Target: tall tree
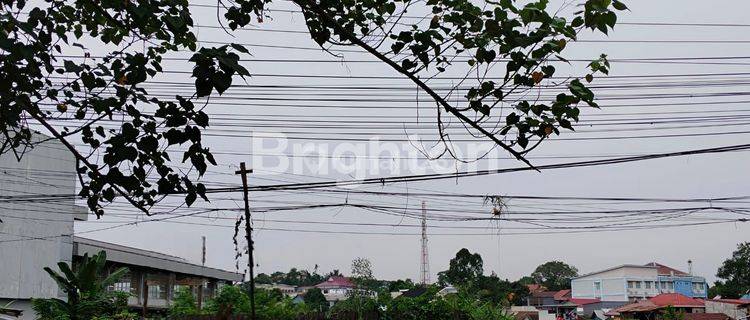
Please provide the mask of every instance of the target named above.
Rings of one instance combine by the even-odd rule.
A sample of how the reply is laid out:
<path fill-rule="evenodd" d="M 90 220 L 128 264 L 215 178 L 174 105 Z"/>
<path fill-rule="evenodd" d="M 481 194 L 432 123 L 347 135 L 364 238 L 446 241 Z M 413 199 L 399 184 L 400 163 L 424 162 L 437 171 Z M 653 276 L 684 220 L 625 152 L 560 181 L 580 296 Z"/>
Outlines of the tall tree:
<path fill-rule="evenodd" d="M 306 292 L 304 296 L 304 300 L 305 304 L 309 306 L 312 309 L 321 312 L 326 312 L 329 306 L 328 302 L 320 289 L 316 288 L 311 288 Z"/>
<path fill-rule="evenodd" d="M 517 281 L 515 282 L 510 282 L 506 280 L 502 280 L 495 275 L 487 276 L 482 275 L 474 281 L 468 291 L 469 293 L 474 295 L 478 300 L 496 303 L 494 304 L 500 303 L 507 306 L 514 305 L 525 305 L 527 299 L 529 295 L 528 288 L 523 284 Z"/>
<path fill-rule="evenodd" d="M 578 276 L 578 269 L 563 262 L 559 261 L 550 261 L 538 266 L 531 275 L 531 276 L 537 284 L 543 285 L 549 290 L 555 291 L 570 288 L 570 280 L 573 278 Z"/>
<path fill-rule="evenodd" d="M 483 261 L 481 257 L 478 253 L 471 253 L 467 248 L 463 248 L 457 252 L 455 257 L 449 261 L 449 269 L 438 273 L 438 281 L 442 284 L 450 284 L 456 286 L 467 286 L 471 284 L 483 274 Z"/>
<path fill-rule="evenodd" d="M 249 80 L 251 74 L 241 61 L 250 56 L 248 47 L 232 43 L 200 48 L 188 0 L 163 1 L 69 0 L 2 0 L 0 7 L 0 152 L 10 152 L 19 158 L 39 141 L 33 139 L 31 127 L 38 128 L 60 142 L 77 159 L 81 195 L 95 214 L 104 214 L 104 205 L 119 197 L 145 212 L 168 194 L 181 194 L 189 207 L 199 198 L 207 199 L 206 187 L 197 180 L 216 162 L 201 133 L 209 124 L 209 116 L 201 106 L 213 95 L 226 93 L 239 77 Z M 616 11 L 627 9 L 619 0 L 581 0 L 581 9 L 567 17 L 556 16 L 557 8 L 548 8 L 548 0 L 526 1 L 502 0 L 477 3 L 469 0 L 404 1 L 400 0 L 352 1 L 328 0 L 291 0 L 303 14 L 310 37 L 329 53 L 341 46 L 357 46 L 428 94 L 440 111 L 434 122 L 447 154 L 457 158 L 445 131 L 446 117 L 456 118 L 472 133 L 492 142 L 529 166 L 525 156 L 551 135 L 559 135 L 562 129 L 572 130 L 584 106 L 598 108 L 594 94 L 587 86 L 596 74 L 608 74 L 609 64 L 604 54 L 591 61 L 588 71 L 561 83 L 552 83 L 556 61 L 567 62 L 563 52 L 584 28 L 606 33 L 617 24 Z M 149 93 L 148 82 L 163 77 L 165 57 L 184 51 L 189 52 L 194 84 L 191 95 L 162 96 Z M 217 21 L 230 32 L 270 17 L 269 0 L 217 0 Z M 449 71 L 466 76 L 459 83 L 469 90 L 448 90 L 452 95 L 441 94 L 429 79 Z M 405 24 L 400 20 L 407 12 L 425 12 L 423 23 Z M 540 86 L 550 89 L 551 101 L 542 101 L 526 93 Z M 194 170 L 178 170 L 179 161 L 189 163 Z M 101 56 L 92 56 L 90 48 L 107 51 Z M 74 120 L 68 125 L 59 124 L 59 120 Z M 468 57 L 459 63 L 458 56 Z"/>
<path fill-rule="evenodd" d="M 750 293 L 750 242 L 746 242 L 738 245 L 737 249 L 733 252 L 732 257 L 725 260 L 719 269 L 716 275 L 721 280 L 717 282 L 713 291 L 718 295 L 727 298 L 738 298 L 745 294 Z"/>
<path fill-rule="evenodd" d="M 353 259 L 351 269 L 352 279 L 359 288 L 366 290 L 375 290 L 377 285 L 377 281 L 374 276 L 372 264 L 369 259 L 360 257 Z"/>

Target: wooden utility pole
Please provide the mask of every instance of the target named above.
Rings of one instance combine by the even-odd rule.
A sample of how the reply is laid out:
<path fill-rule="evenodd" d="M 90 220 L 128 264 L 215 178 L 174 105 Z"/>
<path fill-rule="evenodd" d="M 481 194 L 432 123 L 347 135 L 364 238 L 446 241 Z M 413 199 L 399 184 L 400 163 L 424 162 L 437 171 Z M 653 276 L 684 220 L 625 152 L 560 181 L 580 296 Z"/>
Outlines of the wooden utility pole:
<path fill-rule="evenodd" d="M 250 289 L 251 311 L 251 319 L 256 320 L 256 316 L 255 299 L 254 295 L 255 291 L 254 270 L 254 260 L 253 253 L 254 247 L 251 234 L 252 234 L 251 217 L 249 202 L 247 174 L 253 172 L 252 169 L 246 169 L 245 162 L 240 162 L 240 169 L 234 173 L 241 175 L 243 186 L 243 194 L 245 206 L 245 225 L 246 239 L 248 247 L 248 269 L 250 280 Z"/>
<path fill-rule="evenodd" d="M 149 292 L 149 288 L 148 284 L 147 275 L 143 274 L 144 280 L 142 284 L 143 297 L 142 304 L 142 315 L 143 319 L 147 319 L 148 298 Z"/>
<path fill-rule="evenodd" d="M 202 260 L 202 266 L 204 266 L 205 268 L 206 258 L 206 237 L 204 236 L 202 236 L 202 257 L 201 262 Z"/>

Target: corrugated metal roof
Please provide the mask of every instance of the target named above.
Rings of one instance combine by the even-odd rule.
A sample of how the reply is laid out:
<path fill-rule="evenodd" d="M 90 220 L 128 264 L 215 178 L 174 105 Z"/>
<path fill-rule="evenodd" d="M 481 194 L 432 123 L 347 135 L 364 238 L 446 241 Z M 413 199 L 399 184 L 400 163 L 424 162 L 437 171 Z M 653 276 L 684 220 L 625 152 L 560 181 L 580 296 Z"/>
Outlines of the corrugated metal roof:
<path fill-rule="evenodd" d="M 713 299 L 711 300 L 706 300 L 709 301 L 715 301 L 720 302 L 733 304 L 740 305 L 750 305 L 750 299 Z"/>
<path fill-rule="evenodd" d="M 101 251 L 105 251 L 107 255 L 107 260 L 123 264 L 162 270 L 189 275 L 199 276 L 227 281 L 238 282 L 243 280 L 243 275 L 238 273 L 204 266 L 187 262 L 185 259 L 152 251 L 135 248 L 91 239 L 78 237 L 74 237 L 74 256 L 82 256 L 87 253 L 91 256 Z"/>
<path fill-rule="evenodd" d="M 554 299 L 559 301 L 566 300 L 570 299 L 571 295 L 571 290 L 569 289 L 565 289 L 563 290 L 557 291 L 555 295 L 554 294 Z"/>
<path fill-rule="evenodd" d="M 655 269 L 658 267 L 651 266 L 632 264 L 624 264 L 616 266 L 597 271 L 587 273 L 574 278 L 572 279 L 577 279 L 585 277 L 592 275 L 601 273 L 618 269 L 627 267 L 636 268 L 644 268 Z"/>

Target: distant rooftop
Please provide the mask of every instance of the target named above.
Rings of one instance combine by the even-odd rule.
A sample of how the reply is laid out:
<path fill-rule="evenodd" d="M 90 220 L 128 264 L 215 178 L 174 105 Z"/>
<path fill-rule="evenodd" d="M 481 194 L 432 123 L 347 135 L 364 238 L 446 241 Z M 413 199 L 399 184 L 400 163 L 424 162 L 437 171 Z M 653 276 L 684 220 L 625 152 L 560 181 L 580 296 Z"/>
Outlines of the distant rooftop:
<path fill-rule="evenodd" d="M 690 274 L 680 270 L 655 262 L 651 262 L 644 265 L 632 264 L 625 264 L 619 265 L 601 270 L 587 273 L 575 278 L 580 278 L 596 274 L 618 269 L 623 268 L 643 268 L 656 269 L 658 275 L 665 275 L 686 276 L 690 276 Z"/>
<path fill-rule="evenodd" d="M 213 268 L 191 263 L 182 258 L 153 251 L 136 248 L 85 238 L 74 236 L 73 256 L 82 256 L 85 254 L 94 255 L 101 251 L 105 251 L 107 255 L 107 260 L 113 262 L 142 267 L 169 271 L 188 275 L 192 275 L 228 281 L 238 282 L 243 280 L 243 275 L 235 272 Z"/>
<path fill-rule="evenodd" d="M 688 276 L 689 274 L 683 271 L 675 269 L 665 265 L 654 262 L 651 262 L 646 264 L 646 266 L 657 267 L 657 273 L 660 275 L 671 275 L 684 276 Z"/>
<path fill-rule="evenodd" d="M 703 301 L 685 296 L 681 294 L 677 293 L 664 293 L 653 297 L 648 300 L 659 306 L 687 307 L 701 307 L 705 305 Z"/>
<path fill-rule="evenodd" d="M 632 264 L 622 264 L 616 266 L 610 267 L 605 269 L 587 273 L 579 276 L 573 279 L 575 279 L 585 277 L 592 275 L 609 271 L 627 267 L 632 268 L 644 268 L 653 269 L 658 267 L 644 265 Z"/>
<path fill-rule="evenodd" d="M 320 288 L 352 288 L 356 286 L 347 278 L 345 277 L 336 276 L 332 276 L 325 281 L 316 285 L 315 287 Z"/>
<path fill-rule="evenodd" d="M 619 313 L 642 312 L 652 311 L 670 306 L 681 308 L 700 308 L 706 306 L 702 300 L 692 298 L 676 293 L 664 293 L 648 299 L 639 301 L 635 303 L 630 304 L 619 307 L 606 314 L 613 315 Z"/>

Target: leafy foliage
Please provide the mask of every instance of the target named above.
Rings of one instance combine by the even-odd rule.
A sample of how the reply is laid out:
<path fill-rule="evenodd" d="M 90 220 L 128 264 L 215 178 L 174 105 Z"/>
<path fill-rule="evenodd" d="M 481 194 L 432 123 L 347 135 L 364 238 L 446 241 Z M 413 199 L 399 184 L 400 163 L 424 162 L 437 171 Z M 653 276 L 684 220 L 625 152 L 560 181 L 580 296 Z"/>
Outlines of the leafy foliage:
<path fill-rule="evenodd" d="M 331 319 L 343 318 L 336 315 L 355 315 L 359 318 L 374 319 L 404 319 L 408 320 L 427 319 L 445 320 L 460 319 L 485 320 L 508 320 L 513 318 L 506 311 L 505 307 L 501 305 L 478 300 L 473 297 L 464 295 L 441 297 L 435 295 L 439 287 L 430 287 L 425 294 L 417 297 L 398 297 L 392 300 L 389 295 L 384 299 L 367 299 L 359 304 L 366 306 L 361 309 L 356 309 L 356 304 L 349 301 L 341 301 L 331 309 Z"/>
<path fill-rule="evenodd" d="M 326 312 L 329 306 L 328 302 L 320 289 L 316 288 L 311 288 L 305 293 L 304 297 L 304 301 L 307 306 L 312 310 L 320 312 Z"/>
<path fill-rule="evenodd" d="M 738 298 L 750 292 L 750 242 L 746 242 L 738 245 L 737 249 L 733 252 L 732 257 L 725 260 L 718 270 L 717 277 L 722 280 L 717 281 L 713 290 L 715 295 L 718 294 L 725 298 Z"/>
<path fill-rule="evenodd" d="M 315 285 L 326 280 L 329 277 L 318 273 L 317 268 L 311 272 L 307 270 L 301 270 L 296 268 L 292 268 L 286 273 L 277 271 L 269 275 L 264 273 L 257 274 L 255 281 L 259 284 L 267 284 L 278 283 L 296 286 L 310 286 Z"/>
<path fill-rule="evenodd" d="M 296 320 L 302 315 L 309 313 L 312 310 L 305 304 L 297 304 L 293 303 L 291 298 L 287 297 L 278 290 L 273 290 L 255 289 L 256 310 L 258 319 L 279 320 Z M 248 291 L 236 286 L 226 286 L 221 288 L 218 294 L 207 302 L 206 308 L 202 311 L 193 314 L 203 313 L 207 314 L 227 317 L 234 315 L 246 315 L 250 313 L 250 299 Z"/>
<path fill-rule="evenodd" d="M 522 4 L 509 0 L 477 4 L 469 0 L 426 0 L 426 7 L 431 13 L 424 18 L 429 24 L 412 25 L 396 30 L 390 26 L 384 16 L 399 16 L 415 3 L 408 1 L 372 1 L 352 2 L 333 0 L 314 1 L 296 0 L 304 12 L 308 28 L 314 40 L 321 44 L 346 44 L 360 46 L 411 79 L 431 95 L 438 105 L 520 158 L 534 136 L 540 141 L 563 128 L 573 130 L 572 123 L 579 120 L 579 103 L 597 108 L 593 93 L 579 78 L 568 82 L 568 92 L 560 92 L 553 101 L 542 103 L 536 100 L 514 99 L 513 95 L 541 85 L 542 81 L 553 76 L 556 68 L 547 62 L 552 57 L 567 62 L 561 55 L 569 42 L 574 42 L 580 29 L 598 30 L 606 34 L 616 24 L 617 18 L 615 11 L 628 9 L 622 2 L 609 0 L 588 0 L 571 20 L 548 13 L 548 0 L 530 1 Z M 452 105 L 419 78 L 429 78 L 427 74 L 433 67 L 436 73 L 441 73 L 453 66 L 452 56 L 468 53 L 469 74 L 486 75 L 490 68 L 497 64 L 505 64 L 505 73 L 502 79 L 479 75 L 465 96 L 465 106 Z M 505 126 L 491 133 L 480 125 L 483 120 L 505 104 L 513 108 L 505 117 Z M 604 54 L 589 65 L 592 72 L 585 77 L 587 81 L 593 79 L 595 73 L 608 74 L 610 65 Z M 516 137 L 508 144 L 499 140 L 495 135 L 504 136 L 512 132 Z M 472 121 L 462 111 L 472 111 L 478 114 L 480 121 Z M 390 46 L 390 51 L 383 53 L 376 50 L 381 46 Z M 366 41 L 368 37 L 381 38 L 372 45 Z"/>
<path fill-rule="evenodd" d="M 570 280 L 573 278 L 578 276 L 578 269 L 563 262 L 559 261 L 549 261 L 537 267 L 531 275 L 536 284 L 540 284 L 544 286 L 549 290 L 556 291 L 570 288 Z"/>
<path fill-rule="evenodd" d="M 469 288 L 465 290 L 469 295 L 474 296 L 477 300 L 490 303 L 496 305 L 502 305 L 506 306 L 513 305 L 525 305 L 526 301 L 529 296 L 529 292 L 527 287 L 519 282 L 510 282 L 506 280 L 500 280 L 496 275 L 486 276 L 482 275 L 475 280 Z"/>
<path fill-rule="evenodd" d="M 660 317 L 663 320 L 683 320 L 685 317 L 685 311 L 683 310 L 679 310 L 676 308 L 670 305 L 671 306 L 667 306 L 663 312 Z"/>
<path fill-rule="evenodd" d="M 201 177 L 209 164 L 216 164 L 212 154 L 202 143 L 201 130 L 209 125 L 209 116 L 193 104 L 193 99 L 216 93 L 222 94 L 232 83 L 234 76 L 249 76 L 248 70 L 239 65 L 240 57 L 237 53 L 248 53 L 245 48 L 234 45 L 197 49 L 196 37 L 192 31 L 193 21 L 186 1 L 79 1 L 45 0 L 43 5 L 29 8 L 26 1 L 2 1 L 0 51 L 0 129 L 4 133 L 2 151 L 12 150 L 18 154 L 22 147 L 32 147 L 31 133 L 26 120 L 32 119 L 39 123 L 75 155 L 82 184 L 80 195 L 87 198 L 89 208 L 99 216 L 103 213 L 102 202 L 110 202 L 117 196 L 124 196 L 134 205 L 146 211 L 164 194 L 185 193 L 185 201 L 189 206 L 199 196 L 205 198 L 205 186 L 192 182 L 191 175 L 173 169 L 167 149 L 171 146 L 186 145 L 182 161 L 189 161 Z M 190 61 L 194 63 L 195 93 L 192 97 L 175 96 L 171 99 L 162 99 L 148 93 L 143 84 L 163 72 L 163 55 L 181 50 L 194 51 Z M 79 49 L 88 58 L 89 52 L 83 43 L 115 49 L 100 59 L 71 60 L 61 53 L 65 50 Z M 93 152 L 84 154 L 78 151 L 70 140 L 76 133 L 87 147 L 103 154 L 101 161 L 91 161 Z M 56 118 L 75 119 L 86 123 L 77 129 L 55 127 L 49 122 Z M 100 119 L 122 119 L 120 128 L 108 128 L 99 124 Z M 17 15 L 16 11 L 28 11 L 28 15 Z M 141 50 L 131 50 L 136 43 Z"/>
<path fill-rule="evenodd" d="M 417 285 L 410 279 L 397 279 L 399 280 L 392 281 L 388 283 L 388 290 L 389 292 L 393 292 L 401 290 L 407 290 L 415 288 Z"/>
<path fill-rule="evenodd" d="M 448 271 L 438 272 L 438 281 L 442 284 L 448 284 L 460 287 L 464 287 L 469 286 L 475 282 L 479 277 L 483 275 L 483 262 L 481 256 L 477 253 L 471 254 L 467 248 L 463 248 L 457 252 L 455 257 L 450 260 Z"/>
<path fill-rule="evenodd" d="M 195 315 L 201 313 L 197 306 L 196 299 L 191 289 L 187 287 L 183 287 L 175 292 L 174 297 L 170 305 L 169 314 L 171 316 L 182 316 Z"/>
<path fill-rule="evenodd" d="M 61 274 L 48 267 L 43 268 L 56 282 L 61 290 L 67 295 L 67 301 L 59 299 L 35 299 L 31 302 L 35 311 L 42 320 L 55 320 L 59 319 L 78 320 L 101 319 L 134 319 L 131 314 L 127 313 L 127 298 L 129 294 L 121 292 L 108 292 L 108 287 L 114 284 L 128 272 L 126 268 L 121 268 L 111 273 L 106 274 L 106 253 L 102 251 L 91 257 L 85 253 L 78 268 L 75 272 L 65 261 L 57 264 Z"/>
<path fill-rule="evenodd" d="M 45 0 L 32 7 L 26 0 L 3 0 L 0 4 L 0 128 L 2 134 L 0 152 L 13 152 L 19 157 L 34 144 L 29 124 L 38 123 L 76 157 L 81 186 L 80 195 L 87 199 L 88 207 L 99 216 L 104 213 L 103 205 L 121 196 L 145 212 L 166 194 L 183 194 L 187 206 L 200 198 L 207 200 L 205 186 L 197 181 L 216 160 L 203 141 L 202 132 L 209 124 L 209 116 L 194 101 L 228 91 L 238 76 L 245 79 L 251 74 L 240 62 L 249 49 L 236 44 L 199 48 L 188 1 Z M 579 106 L 598 107 L 594 94 L 586 85 L 598 74 L 608 74 L 610 65 L 604 54 L 589 64 L 590 73 L 580 78 L 572 78 L 553 100 L 544 102 L 516 97 L 545 84 L 556 72 L 551 60 L 567 61 L 561 54 L 583 28 L 608 33 L 617 23 L 616 11 L 628 9 L 619 0 L 584 0 L 582 9 L 568 19 L 550 13 L 547 0 L 522 2 L 507 0 L 477 4 L 469 0 L 375 0 L 371 1 L 293 0 L 302 10 L 311 38 L 325 48 L 329 45 L 355 45 L 361 47 L 429 93 L 438 106 L 525 162 L 523 156 L 551 134 L 560 134 L 560 128 L 572 130 L 581 112 Z M 160 97 L 147 92 L 145 83 L 164 73 L 164 56 L 180 51 L 190 51 L 195 92 L 190 96 Z M 451 97 L 439 95 L 423 80 L 452 68 L 454 55 L 470 55 L 469 62 L 458 69 L 474 82 L 457 106 L 448 102 Z M 235 30 L 263 18 L 268 0 L 219 1 L 216 7 L 225 10 L 220 22 Z M 403 13 L 418 6 L 429 12 L 424 23 L 404 26 L 395 23 Z M 196 170 L 178 171 L 170 156 L 177 145 L 185 149 L 180 160 Z M 468 74 L 486 74 L 496 64 L 504 64 L 504 75 L 498 77 L 482 76 L 472 80 Z M 52 119 L 76 119 L 84 124 L 76 128 L 54 126 Z M 92 58 L 86 45 L 110 51 L 101 58 Z M 492 115 L 505 119 L 500 128 L 482 124 Z M 103 126 L 100 120 L 116 118 L 121 124 L 115 127 Z M 437 120 L 441 139 L 445 139 L 442 113 Z M 83 59 L 70 58 L 69 52 L 81 52 Z M 74 139 L 84 144 L 86 150 L 76 149 Z"/>
<path fill-rule="evenodd" d="M 207 301 L 205 309 L 207 313 L 223 315 L 231 315 L 246 314 L 250 312 L 251 308 L 249 296 L 237 286 L 223 286 L 213 298 Z"/>
<path fill-rule="evenodd" d="M 352 261 L 351 272 L 351 280 L 357 285 L 359 289 L 368 290 L 374 290 L 378 287 L 378 282 L 374 277 L 372 264 L 368 258 L 357 257 Z"/>

